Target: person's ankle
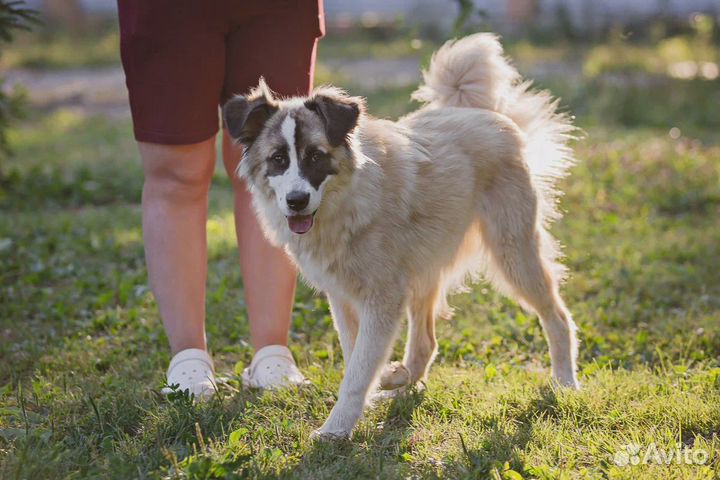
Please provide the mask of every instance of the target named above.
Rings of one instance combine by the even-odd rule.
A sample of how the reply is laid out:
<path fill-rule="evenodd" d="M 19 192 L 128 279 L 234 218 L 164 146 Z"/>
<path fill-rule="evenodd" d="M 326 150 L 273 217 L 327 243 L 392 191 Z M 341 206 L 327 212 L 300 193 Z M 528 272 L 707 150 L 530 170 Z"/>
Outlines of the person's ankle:
<path fill-rule="evenodd" d="M 178 354 L 179 352 L 190 349 L 196 349 L 200 350 L 207 351 L 207 346 L 205 342 L 196 342 L 189 341 L 185 342 L 180 342 L 174 343 L 170 345 L 171 349 L 171 353 L 173 356 Z"/>
<path fill-rule="evenodd" d="M 279 346 L 288 347 L 288 342 L 286 338 L 285 340 L 279 339 L 267 339 L 253 342 L 252 343 L 255 353 L 265 347 L 272 346 Z"/>

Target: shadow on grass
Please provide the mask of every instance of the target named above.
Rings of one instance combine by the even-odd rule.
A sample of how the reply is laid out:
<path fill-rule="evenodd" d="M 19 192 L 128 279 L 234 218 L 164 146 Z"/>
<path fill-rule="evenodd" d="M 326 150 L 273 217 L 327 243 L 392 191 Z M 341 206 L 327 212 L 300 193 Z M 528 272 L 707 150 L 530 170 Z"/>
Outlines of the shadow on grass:
<path fill-rule="evenodd" d="M 532 439 L 533 435 L 533 422 L 537 417 L 559 418 L 555 390 L 548 385 L 540 389 L 539 396 L 528 403 L 526 407 L 515 414 L 514 428 L 509 428 L 507 423 L 503 424 L 503 419 L 497 416 L 492 417 L 483 422 L 486 431 L 481 442 L 478 446 L 469 446 L 460 433 L 459 438 L 463 454 L 461 458 L 445 464 L 446 471 L 456 478 L 506 478 L 502 473 L 508 469 L 521 473 L 525 472 L 526 466 L 520 454 Z"/>
<path fill-rule="evenodd" d="M 359 430 L 351 440 L 335 442 L 314 442 L 304 455 L 300 463 L 278 474 L 278 478 L 374 478 L 420 476 L 424 478 L 487 478 L 496 470 L 501 473 L 509 468 L 518 472 L 526 471 L 520 453 L 533 438 L 533 419 L 540 417 L 555 417 L 559 416 L 554 389 L 547 387 L 540 390 L 539 396 L 527 404 L 525 408 L 516 414 L 517 424 L 511 429 L 499 416 L 477 421 L 483 428 L 482 438 L 478 445 L 458 432 L 454 440 L 460 444 L 461 456 L 442 459 L 412 459 L 413 429 L 413 415 L 421 406 L 425 397 L 425 392 L 412 392 L 392 399 L 381 427 L 375 431 Z"/>
<path fill-rule="evenodd" d="M 21 452 L 5 466 L 6 478 L 61 478 L 78 468 L 87 478 L 139 478 L 144 478 L 153 471 L 172 469 L 194 473 L 201 467 L 222 464 L 221 460 L 205 454 L 207 446 L 226 436 L 227 430 L 236 420 L 262 403 L 263 392 L 256 390 L 244 390 L 237 395 L 219 394 L 208 402 L 195 402 L 189 397 L 181 394 L 165 396 L 134 383 L 127 383 L 121 387 L 109 385 L 109 392 L 100 392 L 89 389 L 55 404 L 40 406 L 30 398 L 25 404 L 33 411 L 54 409 L 57 420 L 72 412 L 73 422 L 71 426 L 61 425 L 56 430 L 52 421 L 34 424 L 31 419 L 25 429 L 16 428 L 19 432 L 15 439 L 15 449 Z M 244 462 L 235 461 L 224 465 L 242 467 Z M 8 430 L 4 428 L 0 430 L 0 440 Z M 103 462 L 94 462 L 99 457 L 103 457 Z"/>
<path fill-rule="evenodd" d="M 367 408 L 382 408 L 382 403 L 389 402 L 387 413 L 382 421 L 374 425 L 367 422 L 357 428 L 351 440 L 329 441 L 317 441 L 313 442 L 298 464 L 284 471 L 278 473 L 278 478 L 362 478 L 374 478 L 388 473 L 387 468 L 395 470 L 402 443 L 407 443 L 414 412 L 420 407 L 425 397 L 425 392 L 414 390 L 387 400 L 378 400 L 375 405 Z"/>

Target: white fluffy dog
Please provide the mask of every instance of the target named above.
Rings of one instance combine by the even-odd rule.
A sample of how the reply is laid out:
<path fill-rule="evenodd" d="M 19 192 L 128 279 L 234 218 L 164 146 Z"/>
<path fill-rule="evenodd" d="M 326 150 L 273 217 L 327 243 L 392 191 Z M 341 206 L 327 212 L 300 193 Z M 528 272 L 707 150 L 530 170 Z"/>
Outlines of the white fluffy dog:
<path fill-rule="evenodd" d="M 558 384 L 577 388 L 575 325 L 557 290 L 564 269 L 556 262 L 558 247 L 544 227 L 557 216 L 553 183 L 574 161 L 567 142 L 574 130 L 567 117 L 556 112 L 556 102 L 546 93 L 532 92 L 504 57 L 498 40 L 490 34 L 478 34 L 446 43 L 434 56 L 414 97 L 428 104 L 395 122 L 372 118 L 365 113 L 364 101 L 334 88 L 318 88 L 307 98 L 276 99 L 263 82 L 247 96 L 236 96 L 224 106 L 224 119 L 230 135 L 247 148 L 238 171 L 252 189 L 253 202 L 269 239 L 285 248 L 309 283 L 327 294 L 347 366 L 336 406 L 315 436 L 346 437 L 352 433 L 373 387 L 394 388 L 424 380 L 436 352 L 435 319 L 447 310 L 446 295 L 480 274 L 539 316 L 549 344 L 553 377 Z M 410 321 L 403 363 L 383 368 L 405 311 Z"/>

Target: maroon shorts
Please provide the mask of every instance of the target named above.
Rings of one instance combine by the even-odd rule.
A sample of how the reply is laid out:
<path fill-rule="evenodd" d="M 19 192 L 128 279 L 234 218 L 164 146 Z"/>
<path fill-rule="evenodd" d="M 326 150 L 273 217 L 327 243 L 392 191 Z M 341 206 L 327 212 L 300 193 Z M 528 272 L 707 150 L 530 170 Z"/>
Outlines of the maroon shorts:
<path fill-rule="evenodd" d="M 324 33 L 322 0 L 118 0 L 121 41 L 121 55 L 129 93 L 135 138 L 139 141 L 163 144 L 192 144 L 208 139 L 218 132 L 218 106 L 233 94 L 244 93 L 257 84 L 259 77 L 264 76 L 269 86 L 281 95 L 306 95 L 312 87 L 316 42 Z"/>

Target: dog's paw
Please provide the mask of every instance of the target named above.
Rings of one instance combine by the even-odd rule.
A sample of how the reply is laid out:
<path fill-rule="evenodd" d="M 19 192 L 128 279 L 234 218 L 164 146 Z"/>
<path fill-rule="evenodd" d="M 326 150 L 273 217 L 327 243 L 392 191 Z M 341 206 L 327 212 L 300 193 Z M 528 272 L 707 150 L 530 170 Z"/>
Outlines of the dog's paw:
<path fill-rule="evenodd" d="M 410 372 L 401 362 L 392 362 L 386 366 L 380 376 L 380 388 L 383 390 L 395 390 L 410 384 Z"/>
<path fill-rule="evenodd" d="M 349 439 L 352 433 L 348 431 L 326 431 L 321 428 L 316 430 L 311 433 L 310 438 L 311 441 L 332 442 L 344 441 Z"/>
<path fill-rule="evenodd" d="M 369 398 L 369 403 L 372 404 L 378 403 L 384 401 L 391 400 L 407 395 L 424 392 L 427 388 L 425 382 L 419 381 L 413 385 L 409 384 L 390 390 L 384 390 L 380 389 L 371 394 Z"/>
<path fill-rule="evenodd" d="M 374 392 L 370 394 L 369 401 L 370 405 L 374 405 L 374 404 L 389 400 L 392 400 L 406 394 L 408 392 L 409 386 L 405 385 L 391 390 L 385 390 L 381 389 Z"/>

